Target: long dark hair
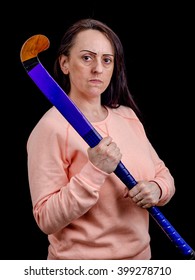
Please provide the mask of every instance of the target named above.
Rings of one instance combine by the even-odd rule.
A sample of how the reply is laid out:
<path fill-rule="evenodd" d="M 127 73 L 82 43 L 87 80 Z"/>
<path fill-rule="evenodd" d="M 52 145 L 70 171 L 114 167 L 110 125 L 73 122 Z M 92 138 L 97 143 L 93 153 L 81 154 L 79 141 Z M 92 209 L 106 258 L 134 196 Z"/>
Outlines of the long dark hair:
<path fill-rule="evenodd" d="M 70 84 L 69 75 L 65 75 L 61 70 L 59 63 L 59 58 L 61 54 L 69 56 L 70 50 L 75 43 L 75 39 L 78 33 L 85 30 L 92 29 L 97 30 L 103 33 L 108 39 L 112 45 L 114 49 L 114 57 L 115 61 L 113 75 L 110 84 L 102 94 L 101 97 L 101 104 L 112 108 L 116 108 L 122 105 L 128 106 L 134 110 L 136 114 L 140 115 L 140 111 L 133 98 L 128 87 L 126 73 L 126 69 L 124 59 L 124 52 L 122 44 L 119 38 L 112 29 L 105 24 L 97 20 L 89 18 L 87 19 L 82 19 L 78 21 L 71 26 L 69 28 L 63 36 L 61 42 L 60 46 L 58 50 L 56 59 L 54 63 L 54 76 L 59 85 L 63 88 L 64 91 L 68 94 L 70 90 Z"/>

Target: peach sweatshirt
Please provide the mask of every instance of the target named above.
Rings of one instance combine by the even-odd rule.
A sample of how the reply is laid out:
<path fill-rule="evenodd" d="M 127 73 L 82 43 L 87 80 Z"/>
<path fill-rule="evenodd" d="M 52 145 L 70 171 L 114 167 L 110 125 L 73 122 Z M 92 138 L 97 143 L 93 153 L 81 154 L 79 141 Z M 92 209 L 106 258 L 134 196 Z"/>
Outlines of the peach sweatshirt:
<path fill-rule="evenodd" d="M 126 187 L 114 173 L 109 175 L 96 168 L 87 158 L 87 144 L 56 109 L 52 107 L 45 114 L 32 131 L 27 142 L 29 182 L 35 220 L 42 231 L 47 234 L 50 244 L 48 250 L 48 259 L 151 259 L 149 228 L 149 212 L 135 205 L 129 197 L 124 197 Z M 130 172 L 136 181 L 143 180 L 154 180 L 161 186 L 162 194 L 158 207 L 166 204 L 171 198 L 175 191 L 174 180 L 164 163 L 158 156 L 145 134 L 144 128 L 132 110 L 124 106 L 114 109 L 108 108 L 108 117 L 103 121 L 92 124 L 102 136 L 110 135 L 120 148 L 123 155 L 122 162 Z"/>

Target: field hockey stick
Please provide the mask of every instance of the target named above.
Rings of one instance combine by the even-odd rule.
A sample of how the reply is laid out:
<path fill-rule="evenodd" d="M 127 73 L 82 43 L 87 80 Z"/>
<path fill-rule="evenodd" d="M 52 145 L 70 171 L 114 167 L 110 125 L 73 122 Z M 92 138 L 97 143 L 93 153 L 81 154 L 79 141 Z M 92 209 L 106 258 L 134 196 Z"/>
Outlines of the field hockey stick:
<path fill-rule="evenodd" d="M 33 81 L 47 98 L 58 110 L 90 147 L 94 147 L 101 141 L 102 137 L 95 129 L 84 115 L 52 77 L 43 66 L 38 58 L 39 53 L 49 48 L 50 44 L 49 39 L 43 35 L 40 34 L 30 37 L 23 45 L 20 52 L 20 59 L 27 73 Z M 184 240 L 156 206 L 147 208 L 150 214 L 160 227 L 179 251 L 183 255 L 184 259 L 195 259 L 195 252 Z M 126 186 L 129 190 L 137 184 L 137 182 L 126 168 L 122 162 L 120 162 L 114 172 L 118 177 Z"/>

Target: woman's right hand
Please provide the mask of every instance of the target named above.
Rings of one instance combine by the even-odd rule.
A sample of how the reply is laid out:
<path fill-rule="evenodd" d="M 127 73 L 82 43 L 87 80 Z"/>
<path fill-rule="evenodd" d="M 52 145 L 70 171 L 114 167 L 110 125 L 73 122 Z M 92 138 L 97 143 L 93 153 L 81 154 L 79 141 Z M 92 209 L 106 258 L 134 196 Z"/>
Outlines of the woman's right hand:
<path fill-rule="evenodd" d="M 88 153 L 89 159 L 92 163 L 95 166 L 101 170 L 109 174 L 113 172 L 116 168 L 122 157 L 122 153 L 121 155 L 120 150 L 117 146 L 115 142 L 112 142 L 112 138 L 110 136 L 103 138 L 94 148 L 88 148 Z"/>

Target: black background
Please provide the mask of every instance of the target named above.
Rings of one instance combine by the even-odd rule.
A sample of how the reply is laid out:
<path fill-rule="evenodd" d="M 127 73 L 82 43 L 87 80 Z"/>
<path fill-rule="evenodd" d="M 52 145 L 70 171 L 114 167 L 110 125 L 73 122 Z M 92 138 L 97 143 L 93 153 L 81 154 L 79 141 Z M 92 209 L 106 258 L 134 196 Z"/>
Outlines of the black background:
<path fill-rule="evenodd" d="M 191 247 L 195 249 L 195 233 L 194 200 L 193 192 L 194 186 L 194 129 L 193 116 L 194 108 L 192 99 L 194 91 L 194 65 L 193 60 L 194 52 L 193 43 L 194 31 L 192 27 L 192 7 L 185 5 L 145 4 L 136 2 L 138 5 L 125 4 L 121 1 L 117 4 L 112 3 L 108 4 L 99 2 L 95 4 L 90 1 L 70 3 L 54 1 L 50 4 L 46 3 L 39 7 L 39 3 L 29 2 L 27 6 L 12 6 L 12 16 L 9 9 L 5 10 L 5 23 L 1 26 L 6 34 L 2 40 L 2 70 L 3 74 L 1 95 L 2 99 L 1 113 L 2 165 L 3 169 L 1 180 L 1 242 L 0 259 L 4 260 L 41 259 L 47 259 L 47 238 L 40 230 L 34 221 L 28 183 L 27 172 L 26 142 L 30 132 L 40 117 L 51 105 L 33 83 L 25 71 L 20 60 L 20 50 L 24 42 L 34 34 L 45 34 L 50 39 L 50 48 L 38 56 L 44 66 L 52 75 L 55 52 L 66 29 L 75 21 L 81 18 L 92 17 L 107 23 L 119 36 L 124 46 L 129 85 L 131 91 L 143 114 L 147 133 L 153 145 L 170 170 L 175 179 L 176 189 L 175 195 L 167 205 L 159 208 L 181 236 Z M 155 221 L 151 218 L 150 228 L 153 259 L 161 260 L 174 259 L 183 259 L 183 257 Z"/>

